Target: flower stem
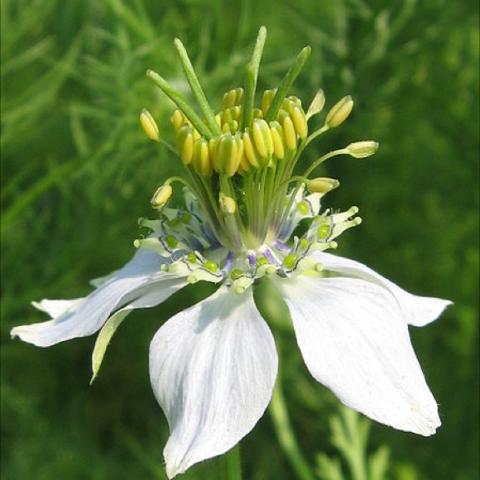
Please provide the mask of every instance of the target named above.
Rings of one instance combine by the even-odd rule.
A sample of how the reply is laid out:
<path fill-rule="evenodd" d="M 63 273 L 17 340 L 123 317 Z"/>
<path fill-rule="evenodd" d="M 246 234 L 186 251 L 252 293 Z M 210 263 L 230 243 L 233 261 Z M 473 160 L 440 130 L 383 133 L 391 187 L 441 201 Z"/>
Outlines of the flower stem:
<path fill-rule="evenodd" d="M 242 480 L 241 463 L 240 446 L 236 444 L 236 446 L 220 458 L 218 462 L 219 466 L 219 474 L 218 478 L 229 480 Z"/>
<path fill-rule="evenodd" d="M 314 476 L 298 445 L 297 441 L 290 423 L 288 412 L 283 395 L 281 384 L 281 379 L 277 377 L 277 383 L 275 388 L 273 394 L 269 409 L 279 441 L 298 479 L 303 480 L 314 480 Z"/>

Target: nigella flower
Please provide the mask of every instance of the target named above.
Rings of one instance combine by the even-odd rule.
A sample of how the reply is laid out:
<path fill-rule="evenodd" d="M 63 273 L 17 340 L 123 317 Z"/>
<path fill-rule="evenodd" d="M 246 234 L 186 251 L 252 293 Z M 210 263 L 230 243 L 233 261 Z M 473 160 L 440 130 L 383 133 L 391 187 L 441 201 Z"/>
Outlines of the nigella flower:
<path fill-rule="evenodd" d="M 441 299 L 413 296 L 361 263 L 326 252 L 337 247 L 336 239 L 346 230 L 360 223 L 357 206 L 340 213 L 320 208 L 323 196 L 340 184 L 335 179 L 310 177 L 316 167 L 326 159 L 342 154 L 360 158 L 374 154 L 378 145 L 372 141 L 355 142 L 320 157 L 301 174 L 292 175 L 302 152 L 317 136 L 340 125 L 349 115 L 354 104 L 350 96 L 342 99 L 328 111 L 323 126 L 309 134 L 308 123 L 322 111 L 325 100 L 320 90 L 305 114 L 300 98 L 286 95 L 311 51 L 304 48 L 278 88 L 265 91 L 259 108 L 253 108 L 258 70 L 266 32 L 261 28 L 252 59 L 246 69 L 245 89 L 235 88 L 224 94 L 222 111 L 215 114 L 210 107 L 181 42 L 175 42 L 190 85 L 202 112 L 202 118 L 161 76 L 149 70 L 147 74 L 178 107 L 171 117 L 177 140 L 177 153 L 185 167 L 186 178 L 171 177 L 157 190 L 151 201 L 159 216 L 153 220 L 141 219 L 139 224 L 150 233 L 135 241 L 138 252 L 123 268 L 96 282 L 96 289 L 86 297 L 72 300 L 44 300 L 33 305 L 49 314 L 51 321 L 13 328 L 12 335 L 41 347 L 100 332 L 94 349 L 93 366 L 95 376 L 111 336 L 132 309 L 154 307 L 189 283 L 204 281 L 220 285 L 215 294 L 170 318 L 156 333 L 150 345 L 150 374 L 152 389 L 167 418 L 171 433 L 164 451 L 168 477 L 174 477 L 196 463 L 228 451 L 253 428 L 269 404 L 277 373 L 277 354 L 271 330 L 254 305 L 252 290 L 257 280 L 267 275 L 281 292 L 289 309 L 298 345 L 309 372 L 346 405 L 385 425 L 423 435 L 432 435 L 440 424 L 436 402 L 429 389 L 409 339 L 408 325 L 423 326 L 435 320 L 450 302 Z M 143 111 L 140 120 L 148 137 L 161 142 L 158 126 L 148 111 Z M 176 210 L 167 206 L 176 182 L 183 184 L 184 206 Z"/>

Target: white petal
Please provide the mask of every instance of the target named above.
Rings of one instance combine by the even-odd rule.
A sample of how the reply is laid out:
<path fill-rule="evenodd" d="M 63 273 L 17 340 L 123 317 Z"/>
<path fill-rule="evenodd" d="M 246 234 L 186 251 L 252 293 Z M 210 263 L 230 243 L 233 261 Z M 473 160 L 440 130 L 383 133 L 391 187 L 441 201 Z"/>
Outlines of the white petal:
<path fill-rule="evenodd" d="M 84 298 L 76 298 L 78 299 L 64 300 L 56 300 L 44 299 L 39 302 L 32 302 L 32 305 L 39 310 L 44 312 L 48 314 L 51 318 L 57 317 L 67 312 L 70 312 L 78 308 L 81 303 L 83 302 Z"/>
<path fill-rule="evenodd" d="M 100 368 L 105 354 L 111 339 L 120 325 L 132 310 L 140 308 L 151 308 L 161 303 L 185 283 L 181 281 L 172 281 L 170 284 L 166 282 L 155 283 L 146 288 L 142 293 L 142 296 L 114 313 L 104 324 L 97 337 L 92 355 L 92 376 L 90 382 L 91 385 L 98 374 Z"/>
<path fill-rule="evenodd" d="M 380 422 L 398 429 L 430 436 L 440 424 L 436 403 L 426 383 L 411 344 L 407 326 L 395 299 L 389 291 L 372 283 L 360 279 L 342 278 L 326 278 L 299 276 L 295 279 L 277 282 L 289 307 L 298 343 L 306 364 L 313 377 L 333 391 L 344 404 Z"/>
<path fill-rule="evenodd" d="M 68 305 L 50 301 L 46 304 L 41 302 L 37 304 L 43 309 L 48 309 L 49 313 L 61 313 L 50 321 L 12 328 L 11 335 L 20 337 L 24 341 L 43 347 L 49 346 L 69 339 L 91 335 L 99 330 L 114 310 L 123 306 L 145 294 L 145 288 L 154 283 L 158 283 L 158 290 L 164 289 L 164 299 L 183 286 L 185 282 L 160 270 L 160 266 L 165 260 L 153 252 L 139 251 L 130 262 L 118 271 L 116 275 L 86 297 L 74 307 L 63 311 L 58 307 Z"/>
<path fill-rule="evenodd" d="M 278 360 L 272 334 L 254 305 L 251 288 L 240 296 L 222 286 L 214 295 L 173 317 L 158 330 L 150 345 L 150 375 L 153 391 L 167 418 L 171 434 L 164 451 L 168 477 L 172 478 L 196 463 L 226 452 L 251 430 L 264 412 L 270 400 L 276 376 Z"/>
<path fill-rule="evenodd" d="M 415 326 L 424 326 L 432 322 L 438 318 L 447 306 L 452 305 L 451 301 L 438 298 L 418 296 L 409 293 L 368 267 L 359 262 L 335 255 L 321 252 L 315 252 L 315 257 L 317 261 L 321 262 L 326 270 L 331 270 L 339 273 L 343 275 L 359 278 L 375 283 L 389 290 L 396 298 L 409 324 Z"/>

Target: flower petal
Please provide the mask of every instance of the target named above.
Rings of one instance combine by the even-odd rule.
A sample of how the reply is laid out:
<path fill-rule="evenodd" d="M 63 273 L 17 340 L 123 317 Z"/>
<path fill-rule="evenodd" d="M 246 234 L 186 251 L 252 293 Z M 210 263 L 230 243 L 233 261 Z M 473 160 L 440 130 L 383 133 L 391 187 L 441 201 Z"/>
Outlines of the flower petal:
<path fill-rule="evenodd" d="M 150 348 L 150 375 L 153 391 L 167 418 L 171 434 L 164 451 L 168 477 L 172 478 L 196 463 L 226 452 L 251 430 L 264 412 L 271 398 L 278 362 L 274 341 L 270 330 L 255 307 L 251 289 L 239 295 L 222 286 L 213 296 L 176 315 L 160 328 L 153 339 Z"/>
<path fill-rule="evenodd" d="M 132 310 L 140 308 L 151 308 L 161 303 L 172 294 L 185 285 L 183 281 L 177 280 L 169 283 L 164 281 L 155 283 L 146 288 L 142 293 L 142 296 L 114 313 L 105 323 L 101 329 L 97 337 L 92 354 L 92 376 L 90 381 L 90 385 L 93 383 L 99 372 L 105 354 L 111 339 L 120 325 Z"/>
<path fill-rule="evenodd" d="M 277 282 L 284 295 L 290 311 L 298 343 L 307 367 L 315 379 L 331 389 L 344 404 L 380 422 L 398 429 L 412 432 L 427 436 L 433 434 L 440 424 L 436 403 L 426 383 L 411 344 L 407 327 L 395 298 L 388 290 L 361 279 L 308 277 L 299 275 L 295 280 Z"/>
<path fill-rule="evenodd" d="M 78 299 L 73 303 L 60 303 L 65 301 L 41 301 L 37 306 L 49 313 L 56 314 L 53 319 L 45 322 L 15 327 L 11 332 L 12 337 L 19 336 L 22 340 L 42 347 L 46 347 L 69 339 L 91 335 L 99 330 L 114 310 L 123 306 L 147 293 L 144 289 L 155 282 L 159 291 L 163 289 L 163 300 L 187 283 L 183 280 L 161 271 L 160 266 L 165 260 L 154 252 L 146 251 L 138 251 L 136 255 L 112 278 L 103 284 L 82 300 Z"/>
<path fill-rule="evenodd" d="M 317 261 L 321 262 L 325 270 L 331 270 L 347 276 L 359 278 L 372 282 L 389 290 L 396 298 L 410 325 L 421 327 L 426 325 L 432 322 L 438 318 L 448 305 L 452 305 L 451 301 L 438 298 L 418 296 L 409 293 L 368 267 L 359 262 L 335 255 L 321 252 L 315 252 L 315 257 Z"/>

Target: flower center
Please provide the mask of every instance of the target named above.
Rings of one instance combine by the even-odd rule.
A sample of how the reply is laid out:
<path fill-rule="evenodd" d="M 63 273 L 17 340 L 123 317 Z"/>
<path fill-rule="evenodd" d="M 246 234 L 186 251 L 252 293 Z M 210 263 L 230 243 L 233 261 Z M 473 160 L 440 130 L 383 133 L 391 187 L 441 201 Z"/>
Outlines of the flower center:
<path fill-rule="evenodd" d="M 331 108 L 321 126 L 309 134 L 308 122 L 322 111 L 325 101 L 323 91 L 319 91 L 305 113 L 299 97 L 286 95 L 311 52 L 308 46 L 302 50 L 278 87 L 264 91 L 259 107 L 255 107 L 255 94 L 259 65 L 266 34 L 261 28 L 251 60 L 246 67 L 244 88 L 235 88 L 224 93 L 221 111 L 212 110 L 196 76 L 185 49 L 179 40 L 175 42 L 185 73 L 203 115 L 199 116 L 183 97 L 161 76 L 149 70 L 146 75 L 178 106 L 171 118 L 175 133 L 176 149 L 161 139 L 158 126 L 149 111 L 142 111 L 140 121 L 148 137 L 164 144 L 177 155 L 185 168 L 186 177 L 170 177 L 154 194 L 151 203 L 160 213 L 160 220 L 142 220 L 141 225 L 154 231 L 150 236 L 135 242 L 137 247 L 151 248 L 170 258 L 168 269 L 187 274 L 191 281 L 205 280 L 218 281 L 226 278 L 240 290 L 248 287 L 256 277 L 275 272 L 283 277 L 296 270 L 318 273 L 322 267 L 309 259 L 312 251 L 335 247 L 334 239 L 345 230 L 360 223 L 356 206 L 343 213 L 320 213 L 320 198 L 340 184 L 337 180 L 323 177 L 311 178 L 312 173 L 325 159 L 344 154 L 359 158 L 374 154 L 379 144 L 372 141 L 357 142 L 319 157 L 300 175 L 293 174 L 301 153 L 317 137 L 344 122 L 354 106 L 350 96 L 344 97 Z M 172 185 L 175 181 L 185 185 L 185 209 L 175 210 L 165 207 L 173 193 Z M 310 225 L 302 235 L 290 238 L 302 219 L 310 219 Z"/>

